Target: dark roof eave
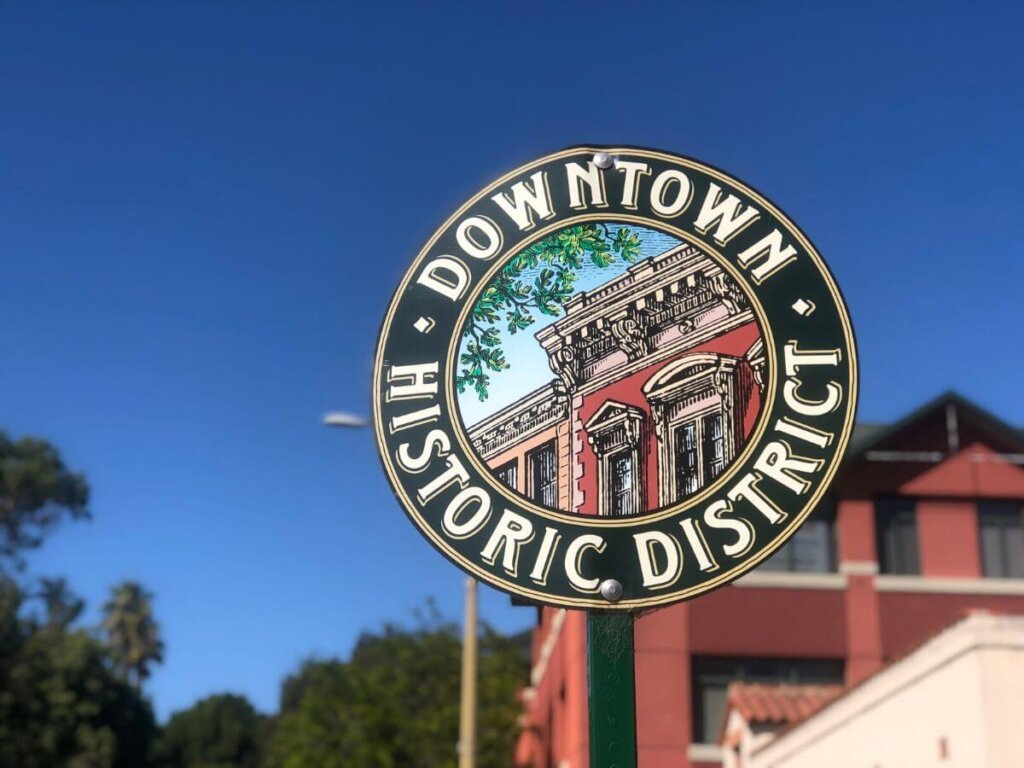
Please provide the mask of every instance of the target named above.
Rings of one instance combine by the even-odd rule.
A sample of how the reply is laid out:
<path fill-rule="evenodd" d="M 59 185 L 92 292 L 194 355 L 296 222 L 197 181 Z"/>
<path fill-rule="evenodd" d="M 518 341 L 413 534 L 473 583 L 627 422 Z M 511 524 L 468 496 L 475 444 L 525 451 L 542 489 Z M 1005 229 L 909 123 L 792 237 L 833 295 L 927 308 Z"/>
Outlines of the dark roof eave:
<path fill-rule="evenodd" d="M 930 413 L 949 404 L 953 404 L 984 429 L 1004 438 L 1012 445 L 1024 451 L 1024 433 L 955 391 L 949 390 L 916 409 L 901 419 L 889 425 L 863 425 L 873 431 L 861 441 L 852 440 L 846 457 L 847 461 L 853 460 L 882 445 L 911 425 Z"/>

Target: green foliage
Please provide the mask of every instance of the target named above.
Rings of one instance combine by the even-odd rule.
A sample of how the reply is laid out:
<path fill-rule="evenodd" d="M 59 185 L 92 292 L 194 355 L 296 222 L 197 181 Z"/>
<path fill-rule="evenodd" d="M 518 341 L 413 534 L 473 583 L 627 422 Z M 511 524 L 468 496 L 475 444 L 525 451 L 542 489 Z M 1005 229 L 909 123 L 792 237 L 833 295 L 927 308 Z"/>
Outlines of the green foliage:
<path fill-rule="evenodd" d="M 18 617 L 24 600 L 16 585 L 7 579 L 0 586 L 0 768 L 50 768 L 57 765 L 72 768 L 137 768 L 145 765 L 155 725 L 150 707 L 133 689 L 113 674 L 105 648 L 85 631 L 69 631 L 58 622 L 44 625 Z"/>
<path fill-rule="evenodd" d="M 103 629 L 106 633 L 107 643 L 117 669 L 126 680 L 133 680 L 137 690 L 150 673 L 150 666 L 154 663 L 161 663 L 163 658 L 163 646 L 158 623 L 154 620 L 151 602 L 153 597 L 136 582 L 127 581 L 112 589 L 112 596 L 104 605 Z"/>
<path fill-rule="evenodd" d="M 156 768 L 258 768 L 267 719 L 257 712 L 245 697 L 229 694 L 209 696 L 188 709 L 174 714 L 165 727 L 154 752 Z"/>
<path fill-rule="evenodd" d="M 281 713 L 268 746 L 265 768 L 436 768 L 456 765 L 461 647 L 458 626 L 433 618 L 411 629 L 387 625 L 381 633 L 362 636 L 349 661 L 309 661 L 282 685 Z M 517 708 L 514 693 L 525 681 L 529 664 L 520 646 L 485 627 L 480 638 L 478 744 L 478 767 L 493 768 L 509 765 L 515 741 Z"/>
<path fill-rule="evenodd" d="M 603 223 L 588 223 L 564 229 L 533 244 L 512 258 L 484 290 L 472 309 L 463 333 L 466 342 L 460 358 L 461 369 L 455 381 L 460 393 L 472 386 L 481 402 L 489 396 L 490 375 L 509 368 L 501 347 L 498 326 L 503 324 L 509 334 L 516 334 L 535 323 L 537 314 L 557 317 L 573 294 L 578 271 L 587 261 L 599 268 L 608 267 L 619 259 L 632 264 L 639 256 L 640 238 L 627 227 L 619 227 L 614 234 Z M 531 283 L 523 280 L 524 273 L 534 271 L 541 267 Z"/>
<path fill-rule="evenodd" d="M 0 431 L 0 768 L 139 768 L 147 765 L 156 726 L 149 703 L 116 672 L 110 650 L 88 631 L 72 628 L 85 606 L 63 579 L 41 578 L 31 590 L 18 584 L 11 576 L 25 567 L 24 553 L 41 545 L 47 533 L 62 520 L 87 518 L 88 486 L 84 478 L 66 468 L 57 449 L 45 441 L 27 437 L 14 442 Z"/>
<path fill-rule="evenodd" d="M 41 578 L 38 596 L 44 605 L 45 613 L 43 621 L 47 627 L 65 629 L 77 620 L 83 610 L 85 605 L 84 601 L 71 590 L 65 578 Z"/>
<path fill-rule="evenodd" d="M 28 437 L 13 442 L 4 432 L 0 432 L 0 571 L 24 568 L 23 552 L 40 546 L 46 533 L 63 518 L 80 519 L 88 517 L 87 504 L 89 496 L 89 488 L 83 476 L 72 472 L 65 466 L 57 449 L 44 440 Z"/>

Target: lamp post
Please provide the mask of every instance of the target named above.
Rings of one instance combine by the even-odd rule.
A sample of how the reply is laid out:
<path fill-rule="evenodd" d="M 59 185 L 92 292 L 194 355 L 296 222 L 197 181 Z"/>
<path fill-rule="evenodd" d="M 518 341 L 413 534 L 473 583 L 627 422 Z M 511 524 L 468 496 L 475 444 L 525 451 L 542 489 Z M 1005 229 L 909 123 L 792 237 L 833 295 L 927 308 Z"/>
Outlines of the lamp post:
<path fill-rule="evenodd" d="M 470 576 L 465 583 L 465 609 L 463 635 L 461 678 L 459 740 L 457 747 L 458 759 L 458 768 L 475 768 L 476 762 L 477 658 L 477 581 Z M 368 420 L 358 415 L 346 412 L 330 412 L 324 415 L 322 422 L 324 426 L 339 428 L 360 429 L 368 426 Z"/>
<path fill-rule="evenodd" d="M 477 681 L 477 582 L 473 577 L 467 577 L 465 581 L 465 609 L 463 633 L 458 758 L 458 768 L 475 768 L 476 747 Z"/>

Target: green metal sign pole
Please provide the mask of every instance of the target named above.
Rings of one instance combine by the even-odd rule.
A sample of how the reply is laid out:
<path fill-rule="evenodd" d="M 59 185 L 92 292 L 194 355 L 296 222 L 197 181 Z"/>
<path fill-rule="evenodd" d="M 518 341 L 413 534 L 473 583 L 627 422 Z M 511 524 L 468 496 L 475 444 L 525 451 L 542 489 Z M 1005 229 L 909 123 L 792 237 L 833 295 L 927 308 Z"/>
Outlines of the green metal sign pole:
<path fill-rule="evenodd" d="M 634 617 L 628 613 L 588 612 L 589 711 L 590 729 L 590 768 L 637 768 L 634 655 Z"/>

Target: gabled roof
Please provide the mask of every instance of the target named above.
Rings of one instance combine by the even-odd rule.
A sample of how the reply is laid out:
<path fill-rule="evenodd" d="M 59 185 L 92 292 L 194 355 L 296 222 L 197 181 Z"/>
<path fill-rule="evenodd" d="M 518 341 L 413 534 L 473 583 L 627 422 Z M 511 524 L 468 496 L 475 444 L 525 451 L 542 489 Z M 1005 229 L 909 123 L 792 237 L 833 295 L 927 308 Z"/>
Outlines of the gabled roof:
<path fill-rule="evenodd" d="M 855 426 L 846 460 L 858 458 L 870 450 L 883 446 L 889 441 L 907 429 L 926 418 L 946 409 L 950 404 L 956 408 L 957 417 L 960 422 L 970 422 L 983 431 L 1005 442 L 1018 450 L 1024 451 L 1024 431 L 1007 423 L 955 391 L 947 391 L 921 406 L 896 422 L 888 425 L 868 423 L 859 423 Z"/>

